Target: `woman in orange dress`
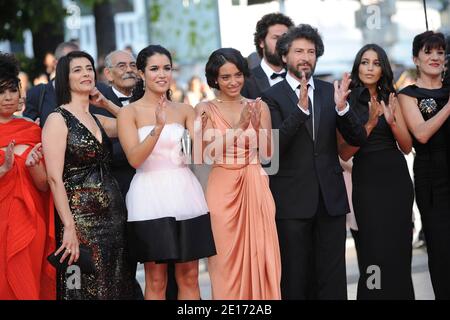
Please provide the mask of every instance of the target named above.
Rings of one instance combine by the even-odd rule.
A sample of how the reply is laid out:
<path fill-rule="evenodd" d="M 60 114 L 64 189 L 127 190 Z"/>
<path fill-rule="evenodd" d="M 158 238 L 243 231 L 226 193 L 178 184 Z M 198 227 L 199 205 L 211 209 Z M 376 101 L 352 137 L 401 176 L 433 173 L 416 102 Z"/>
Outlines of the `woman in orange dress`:
<path fill-rule="evenodd" d="M 245 77 L 249 74 L 246 61 L 237 50 L 228 48 L 215 50 L 212 54 L 206 66 L 206 76 L 209 85 L 218 90 L 217 98 L 197 105 L 196 110 L 207 122 L 203 136 L 203 158 L 214 163 L 208 181 L 206 197 L 211 217 L 211 224 L 218 255 L 208 258 L 208 266 L 211 282 L 213 299 L 273 300 L 281 298 L 280 290 L 281 268 L 279 246 L 275 221 L 275 204 L 269 188 L 268 178 L 259 161 L 259 156 L 269 158 L 271 151 L 271 124 L 270 113 L 266 104 L 258 99 L 254 101 L 247 100 L 240 95 Z"/>
<path fill-rule="evenodd" d="M 13 115 L 19 108 L 20 95 L 17 62 L 12 55 L 0 54 L 0 300 L 33 299 L 42 299 L 51 300 L 55 299 L 55 271 L 45 259 L 55 249 L 53 215 L 53 206 L 46 179 L 47 179 L 41 148 L 41 128 L 33 122 L 21 118 L 17 118 Z"/>

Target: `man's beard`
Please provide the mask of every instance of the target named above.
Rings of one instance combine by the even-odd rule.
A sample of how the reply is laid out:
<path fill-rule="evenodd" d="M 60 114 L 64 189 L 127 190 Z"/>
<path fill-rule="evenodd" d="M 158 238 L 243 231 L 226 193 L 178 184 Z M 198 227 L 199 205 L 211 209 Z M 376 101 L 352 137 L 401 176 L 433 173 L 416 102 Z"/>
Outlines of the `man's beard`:
<path fill-rule="evenodd" d="M 283 66 L 282 61 L 278 54 L 275 51 L 274 53 L 270 52 L 268 47 L 266 43 L 265 44 L 263 51 L 264 49 L 264 56 L 268 63 L 275 66 L 279 67 Z"/>
<path fill-rule="evenodd" d="M 287 69 L 292 73 L 299 79 L 301 79 L 303 74 L 304 73 L 305 73 L 306 79 L 309 80 L 310 78 L 314 73 L 315 69 L 315 64 L 313 67 L 312 65 L 308 63 L 309 68 L 310 66 L 310 71 L 302 71 L 298 70 L 298 65 L 294 66 L 289 64 L 287 64 Z"/>

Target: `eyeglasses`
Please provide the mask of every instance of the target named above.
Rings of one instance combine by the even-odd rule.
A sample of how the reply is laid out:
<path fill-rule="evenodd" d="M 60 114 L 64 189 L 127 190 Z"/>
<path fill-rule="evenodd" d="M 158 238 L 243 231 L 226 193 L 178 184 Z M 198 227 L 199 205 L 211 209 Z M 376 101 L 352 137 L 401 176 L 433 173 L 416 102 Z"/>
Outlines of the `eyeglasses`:
<path fill-rule="evenodd" d="M 131 68 L 129 69 L 136 70 L 137 68 L 137 66 L 135 62 L 131 62 L 127 64 L 128 63 L 121 62 L 112 67 L 115 68 L 117 68 L 124 72 L 126 71 L 128 66 Z"/>

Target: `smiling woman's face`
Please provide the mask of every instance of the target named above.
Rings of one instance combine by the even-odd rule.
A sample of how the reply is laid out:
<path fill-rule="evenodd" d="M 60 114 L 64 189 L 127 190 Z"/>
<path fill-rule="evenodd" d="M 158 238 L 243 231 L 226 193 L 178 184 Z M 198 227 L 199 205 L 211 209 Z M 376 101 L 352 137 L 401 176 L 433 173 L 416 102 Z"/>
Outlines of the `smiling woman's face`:
<path fill-rule="evenodd" d="M 1 87 L 0 90 L 0 115 L 3 117 L 8 118 L 18 110 L 20 95 L 19 89 L 17 87 L 13 86 L 7 86 L 5 87 Z"/>
<path fill-rule="evenodd" d="M 139 72 L 141 77 L 145 80 L 146 88 L 157 94 L 161 95 L 166 93 L 169 89 L 172 78 L 172 66 L 169 57 L 163 54 L 157 53 L 147 58 L 147 64 L 145 68 L 145 73 Z"/>
<path fill-rule="evenodd" d="M 70 87 L 71 91 L 76 92 L 90 92 L 95 86 L 95 74 L 94 69 L 90 61 L 86 58 L 82 57 L 83 58 L 75 58 L 70 61 L 70 68 L 69 79 Z"/>

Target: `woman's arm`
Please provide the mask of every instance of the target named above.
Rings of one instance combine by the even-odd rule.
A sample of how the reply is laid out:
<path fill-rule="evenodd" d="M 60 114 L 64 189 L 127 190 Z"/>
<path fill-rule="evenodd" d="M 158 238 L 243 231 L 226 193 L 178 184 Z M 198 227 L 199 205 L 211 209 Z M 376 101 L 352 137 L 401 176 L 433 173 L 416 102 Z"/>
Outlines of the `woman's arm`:
<path fill-rule="evenodd" d="M 118 113 L 120 112 L 121 108 L 113 103 L 113 102 L 109 100 L 96 88 L 94 88 L 90 93 L 90 103 L 94 105 L 104 109 L 111 113 L 113 116 L 117 117 Z"/>
<path fill-rule="evenodd" d="M 206 112 L 210 119 L 213 126 L 214 130 L 207 130 L 203 133 L 204 149 L 203 153 L 204 157 L 212 162 L 215 160 L 220 159 L 226 152 L 228 148 L 234 148 L 235 143 L 248 127 L 250 123 L 251 118 L 250 107 L 251 109 L 250 103 L 247 102 L 243 108 L 240 115 L 240 119 L 238 123 L 231 129 L 227 129 L 225 134 L 223 134 L 217 129 L 211 116 L 207 110 Z"/>
<path fill-rule="evenodd" d="M 5 151 L 5 157 L 4 162 L 0 167 L 0 178 L 1 178 L 9 172 L 13 166 L 15 157 L 14 156 L 14 151 L 15 141 L 11 141 L 8 145 Z"/>
<path fill-rule="evenodd" d="M 399 94 L 398 98 L 400 106 L 406 125 L 410 131 L 419 142 L 423 144 L 427 143 L 430 138 L 435 134 L 446 121 L 450 114 L 450 106 L 449 102 L 434 116 L 430 119 L 425 121 L 420 111 L 417 106 L 417 99 L 411 97 L 404 94 Z"/>
<path fill-rule="evenodd" d="M 404 154 L 409 154 L 412 149 L 412 139 L 410 135 L 407 127 L 405 123 L 401 109 L 398 105 L 398 100 L 392 92 L 389 98 L 389 105 L 387 106 L 382 102 L 385 118 L 390 127 L 397 142 L 401 150 Z"/>
<path fill-rule="evenodd" d="M 52 113 L 48 118 L 42 132 L 42 141 L 43 151 L 46 156 L 45 166 L 46 165 L 48 181 L 53 195 L 55 206 L 64 227 L 63 241 L 61 247 L 57 250 L 56 255 L 63 250 L 66 250 L 61 259 L 63 262 L 70 253 L 69 264 L 79 259 L 79 245 L 76 233 L 75 223 L 69 206 L 67 194 L 62 178 L 64 166 L 67 135 L 68 131 L 63 118 L 59 113 Z"/>
<path fill-rule="evenodd" d="M 364 126 L 365 131 L 368 138 L 372 131 L 376 126 L 378 122 L 379 114 L 381 111 L 381 105 L 376 99 L 372 98 L 368 105 L 369 109 L 369 116 L 368 120 Z M 360 147 L 356 147 L 349 144 L 345 141 L 341 133 L 337 129 L 336 133 L 337 135 L 337 139 L 338 151 L 339 155 L 342 160 L 347 161 L 360 149 Z"/>
<path fill-rule="evenodd" d="M 117 118 L 118 124 L 118 135 L 120 142 L 128 161 L 132 167 L 137 168 L 146 160 L 153 150 L 165 125 L 165 107 L 158 106 L 157 108 L 156 115 L 157 123 L 145 139 L 141 142 L 139 141 L 138 130 L 135 118 L 135 113 L 132 106 L 127 106 L 122 109 Z M 160 109 L 164 107 L 164 111 Z"/>
<path fill-rule="evenodd" d="M 260 158 L 266 161 L 270 160 L 273 156 L 272 143 L 273 139 L 271 117 L 269 109 L 265 102 L 258 98 L 254 103 L 254 110 L 252 113 L 253 117 L 252 120 L 252 124 L 256 131 L 258 142 L 258 149 Z M 254 124 L 257 117 L 260 117 L 259 126 Z"/>
<path fill-rule="evenodd" d="M 26 160 L 25 164 L 29 171 L 35 185 L 40 191 L 45 192 L 48 190 L 47 173 L 46 174 L 45 164 L 43 160 L 42 145 L 41 143 L 37 143 L 29 153 Z"/>
<path fill-rule="evenodd" d="M 112 118 L 105 116 L 97 114 L 95 114 L 95 116 L 100 122 L 106 133 L 108 137 L 113 138 L 114 138 L 118 137 L 117 120 L 116 118 Z"/>

